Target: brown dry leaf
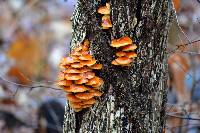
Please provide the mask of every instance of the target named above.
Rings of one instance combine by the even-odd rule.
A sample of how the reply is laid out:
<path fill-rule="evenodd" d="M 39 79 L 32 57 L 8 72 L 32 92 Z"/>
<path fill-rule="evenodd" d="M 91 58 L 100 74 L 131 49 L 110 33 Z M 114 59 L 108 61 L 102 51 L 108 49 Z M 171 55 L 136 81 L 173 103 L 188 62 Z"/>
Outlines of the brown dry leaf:
<path fill-rule="evenodd" d="M 16 39 L 11 45 L 11 46 L 7 52 L 7 56 L 15 60 L 16 66 L 14 67 L 18 68 L 25 77 L 30 78 L 34 77 L 39 75 L 41 71 L 41 67 L 43 56 L 41 48 L 39 46 L 40 43 L 36 38 L 30 37 L 29 36 L 22 33 L 16 38 Z"/>

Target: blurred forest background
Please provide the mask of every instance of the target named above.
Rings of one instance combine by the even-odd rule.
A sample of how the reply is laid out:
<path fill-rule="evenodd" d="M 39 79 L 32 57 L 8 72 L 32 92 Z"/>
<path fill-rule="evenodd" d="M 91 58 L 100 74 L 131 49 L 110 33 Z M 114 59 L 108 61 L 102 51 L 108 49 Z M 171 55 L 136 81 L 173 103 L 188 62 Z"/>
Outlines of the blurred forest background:
<path fill-rule="evenodd" d="M 61 57 L 69 53 L 69 47 L 71 36 L 71 18 L 76 0 L 0 0 L 0 133 L 7 133 L 11 132 L 16 133 L 48 132 L 52 131 L 53 133 L 62 132 L 62 122 L 64 115 L 65 93 L 57 88 L 55 84 L 58 67 L 57 67 Z M 167 120 L 166 133 L 200 133 L 200 2 L 197 0 L 174 0 L 176 10 L 179 23 L 178 26 L 176 19 L 173 23 L 169 35 L 169 47 L 167 50 L 169 54 L 169 81 L 167 111 Z"/>

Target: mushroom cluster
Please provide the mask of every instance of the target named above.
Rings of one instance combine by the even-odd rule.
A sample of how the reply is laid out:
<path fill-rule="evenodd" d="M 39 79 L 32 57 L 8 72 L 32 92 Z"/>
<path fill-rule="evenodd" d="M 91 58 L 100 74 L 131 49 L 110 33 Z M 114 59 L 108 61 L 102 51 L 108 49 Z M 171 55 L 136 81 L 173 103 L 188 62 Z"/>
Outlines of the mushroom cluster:
<path fill-rule="evenodd" d="M 113 65 L 128 66 L 132 63 L 130 62 L 133 62 L 133 58 L 137 57 L 137 55 L 134 51 L 137 47 L 128 36 L 124 36 L 126 37 L 122 37 L 118 39 L 113 39 L 111 43 L 111 46 L 119 49 L 119 50 L 116 54 L 117 58 L 114 60 L 112 62 Z"/>
<path fill-rule="evenodd" d="M 103 84 L 103 80 L 99 77 L 97 77 L 93 71 L 93 68 L 97 70 L 102 68 L 102 64 L 96 64 L 96 60 L 89 54 L 89 41 L 85 40 L 83 44 L 71 52 L 71 54 L 67 57 L 61 59 L 61 64 L 60 62 L 59 66 L 61 69 L 60 73 L 58 75 L 58 80 L 57 85 L 63 88 L 65 92 L 67 92 L 66 96 L 69 101 L 69 103 L 70 107 L 74 109 L 76 112 L 80 111 L 85 108 L 91 107 L 96 101 L 95 97 L 100 97 L 103 93 L 99 90 L 101 85 Z"/>
<path fill-rule="evenodd" d="M 110 29 L 108 28 L 112 27 L 112 25 L 110 17 L 110 4 L 108 3 L 106 3 L 106 6 L 103 6 L 99 7 L 97 12 L 101 14 L 103 14 L 102 21 L 102 23 L 101 24 L 103 29 Z"/>

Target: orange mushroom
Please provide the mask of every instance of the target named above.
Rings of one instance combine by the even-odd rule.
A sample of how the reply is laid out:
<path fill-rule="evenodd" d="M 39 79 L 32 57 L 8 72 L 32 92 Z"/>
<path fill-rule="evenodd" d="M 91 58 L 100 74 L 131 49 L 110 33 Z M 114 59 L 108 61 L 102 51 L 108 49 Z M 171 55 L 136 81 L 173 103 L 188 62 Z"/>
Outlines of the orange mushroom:
<path fill-rule="evenodd" d="M 65 73 L 63 72 L 59 72 L 58 75 L 58 80 L 64 80 L 65 78 Z"/>
<path fill-rule="evenodd" d="M 66 92 L 71 92 L 80 94 L 77 92 L 84 92 L 88 90 L 88 88 L 83 85 L 79 85 L 73 84 L 71 86 L 70 84 L 70 89 Z"/>
<path fill-rule="evenodd" d="M 82 102 L 82 100 L 76 97 L 72 94 L 67 94 L 66 96 L 69 101 L 72 102 Z"/>
<path fill-rule="evenodd" d="M 92 56 L 88 54 L 89 55 L 83 55 L 78 58 L 81 60 L 92 60 Z"/>
<path fill-rule="evenodd" d="M 78 80 L 82 78 L 82 74 L 71 73 L 67 73 L 65 76 L 65 79 L 70 80 Z"/>
<path fill-rule="evenodd" d="M 134 52 L 127 52 L 126 55 L 128 58 L 133 58 L 137 57 L 137 54 Z"/>
<path fill-rule="evenodd" d="M 93 72 L 89 72 L 91 71 L 82 73 L 82 77 L 89 79 L 92 79 L 95 75 L 95 73 Z"/>
<path fill-rule="evenodd" d="M 76 97 L 80 99 L 88 100 L 94 97 L 94 94 L 89 92 L 82 92 L 84 93 L 79 93 L 75 94 Z"/>
<path fill-rule="evenodd" d="M 111 42 L 111 46 L 114 47 L 120 47 L 125 46 L 131 44 L 132 44 L 132 40 L 127 36 L 117 39 L 113 39 Z"/>
<path fill-rule="evenodd" d="M 69 86 L 73 83 L 72 82 L 71 80 L 60 80 L 62 81 L 58 81 L 57 84 L 59 86 Z"/>
<path fill-rule="evenodd" d="M 126 65 L 131 63 L 132 61 L 133 60 L 127 57 L 120 57 L 114 60 L 116 61 L 116 62 L 121 65 Z"/>
<path fill-rule="evenodd" d="M 83 72 L 79 69 L 72 68 L 68 68 L 63 72 L 68 73 L 81 73 Z"/>
<path fill-rule="evenodd" d="M 93 98 L 90 98 L 92 99 L 82 101 L 83 105 L 92 104 L 93 104 L 97 101 Z"/>
<path fill-rule="evenodd" d="M 102 18 L 102 27 L 106 29 L 110 28 L 111 26 L 112 28 L 112 23 L 110 19 L 110 15 L 104 15 Z"/>
<path fill-rule="evenodd" d="M 80 112 L 82 109 L 83 108 L 73 108 L 75 112 Z"/>
<path fill-rule="evenodd" d="M 100 97 L 103 93 L 99 91 L 94 89 L 90 89 L 89 92 L 90 92 L 95 96 Z"/>
<path fill-rule="evenodd" d="M 83 84 L 88 82 L 89 80 L 86 78 L 82 78 L 79 80 L 74 81 L 76 85 L 77 84 Z"/>
<path fill-rule="evenodd" d="M 122 51 L 132 51 L 136 49 L 138 47 L 134 44 L 129 44 L 129 45 L 122 47 Z"/>
<path fill-rule="evenodd" d="M 81 61 L 81 63 L 84 67 L 84 65 L 89 66 L 91 66 L 95 64 L 96 62 L 96 60 L 94 59 L 90 60 L 87 60 Z"/>
<path fill-rule="evenodd" d="M 126 52 L 120 51 L 115 54 L 119 57 L 121 57 L 126 55 Z"/>
<path fill-rule="evenodd" d="M 75 60 L 71 57 L 66 57 L 61 59 L 62 65 L 68 65 L 77 61 L 78 60 Z"/>
<path fill-rule="evenodd" d="M 95 64 L 89 67 L 92 69 L 102 69 L 102 64 Z"/>
<path fill-rule="evenodd" d="M 83 105 L 82 108 L 88 108 L 92 106 L 94 104 L 89 104 L 87 105 Z"/>
<path fill-rule="evenodd" d="M 101 79 L 98 77 L 96 76 L 92 78 L 85 84 L 88 85 L 93 85 L 97 84 L 101 82 Z"/>
<path fill-rule="evenodd" d="M 101 14 L 110 14 L 110 4 L 108 3 L 106 3 L 106 6 L 102 6 L 98 8 L 97 12 Z"/>
<path fill-rule="evenodd" d="M 69 101 L 69 105 L 73 108 L 82 108 L 81 103 L 77 102 L 73 102 Z"/>
<path fill-rule="evenodd" d="M 71 67 L 76 68 L 82 68 L 84 65 L 82 63 L 78 62 L 74 63 L 73 64 L 72 62 Z"/>

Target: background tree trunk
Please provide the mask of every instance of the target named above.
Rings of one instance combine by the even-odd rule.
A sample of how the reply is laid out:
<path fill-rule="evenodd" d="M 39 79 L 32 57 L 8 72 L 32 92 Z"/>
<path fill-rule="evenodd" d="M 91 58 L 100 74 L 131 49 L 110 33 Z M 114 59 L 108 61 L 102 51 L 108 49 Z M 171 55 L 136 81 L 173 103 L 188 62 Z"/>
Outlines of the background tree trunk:
<path fill-rule="evenodd" d="M 97 12 L 97 8 L 105 2 L 105 0 L 78 0 L 72 19 L 73 27 L 71 46 L 72 49 L 78 46 L 85 38 L 89 39 L 91 43 L 90 48 L 91 52 L 98 61 L 98 62 L 103 64 L 103 70 L 99 71 L 98 75 L 103 78 L 105 82 L 102 89 L 104 94 L 92 108 L 76 113 L 67 105 L 66 108 L 64 126 L 64 132 L 69 133 L 79 132 L 84 133 L 90 132 L 99 133 L 122 133 L 126 132 L 143 133 L 151 132 L 154 133 L 162 133 L 165 123 L 165 115 L 167 71 L 167 65 L 166 61 L 167 57 L 166 50 L 167 45 L 166 41 L 170 22 L 171 8 L 171 0 L 110 0 L 111 8 L 111 19 L 114 26 L 108 30 L 102 30 L 100 25 L 101 21 L 101 17 Z M 112 39 L 121 37 L 126 35 L 130 36 L 136 43 L 138 47 L 137 51 L 138 55 L 131 67 L 118 67 L 111 65 L 111 61 L 115 58 L 116 49 L 109 46 Z"/>

